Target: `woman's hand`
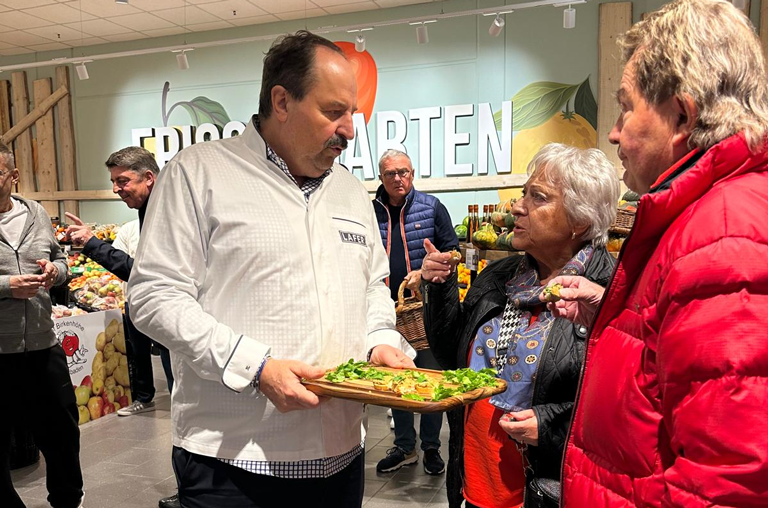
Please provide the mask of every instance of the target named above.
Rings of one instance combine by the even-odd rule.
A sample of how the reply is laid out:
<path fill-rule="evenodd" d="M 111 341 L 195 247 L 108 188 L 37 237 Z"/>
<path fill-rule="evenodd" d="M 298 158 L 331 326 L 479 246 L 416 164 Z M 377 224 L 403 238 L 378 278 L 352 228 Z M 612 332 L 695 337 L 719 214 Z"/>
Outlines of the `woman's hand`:
<path fill-rule="evenodd" d="M 533 446 L 538 446 L 538 420 L 533 410 L 529 409 L 524 411 L 506 413 L 499 419 L 499 424 L 502 428 L 510 437 L 516 441 Z"/>
<path fill-rule="evenodd" d="M 558 283 L 562 285 L 559 301 L 547 303 L 547 307 L 555 318 L 564 318 L 577 324 L 590 327 L 594 319 L 599 304 L 603 297 L 605 289 L 601 286 L 592 282 L 582 276 L 558 276 L 551 280 L 549 285 Z M 539 298 L 545 302 L 543 292 Z"/>
<path fill-rule="evenodd" d="M 441 253 L 436 249 L 429 239 L 424 239 L 424 247 L 427 252 L 422 264 L 421 271 L 421 276 L 423 280 L 435 283 L 444 283 L 450 275 L 453 270 L 449 261 L 451 257 L 451 253 Z"/>

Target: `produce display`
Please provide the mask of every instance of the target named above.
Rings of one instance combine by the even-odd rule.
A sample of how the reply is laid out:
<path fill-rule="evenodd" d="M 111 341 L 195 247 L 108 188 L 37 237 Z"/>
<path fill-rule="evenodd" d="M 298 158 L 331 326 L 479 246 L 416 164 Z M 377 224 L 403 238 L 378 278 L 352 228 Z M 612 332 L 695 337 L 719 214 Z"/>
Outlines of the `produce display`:
<path fill-rule="evenodd" d="M 468 214 L 460 225 L 455 226 L 455 231 L 458 237 L 471 242 L 475 247 L 485 250 L 516 250 L 512 247 L 513 231 L 516 218 L 511 212 L 513 206 L 516 200 L 512 199 L 495 205 L 485 205 L 482 216 L 478 216 L 477 205 L 469 205 Z"/>
<path fill-rule="evenodd" d="M 94 236 L 103 241 L 110 243 L 114 241 L 119 230 L 119 226 L 115 224 L 108 224 L 104 225 L 99 225 L 94 227 Z"/>
<path fill-rule="evenodd" d="M 494 369 L 483 369 L 477 372 L 469 368 L 439 372 L 428 372 L 416 370 L 398 370 L 377 368 L 364 361 L 356 362 L 351 359 L 325 375 L 325 379 L 333 383 L 352 383 L 358 387 L 362 387 L 377 391 L 394 393 L 407 400 L 422 401 L 430 400 L 439 401 L 458 394 L 470 392 L 479 388 L 498 386 Z"/>
<path fill-rule="evenodd" d="M 67 239 L 66 234 L 67 224 L 59 222 L 58 220 L 52 220 L 52 225 L 54 232 L 55 237 L 60 244 L 65 244 L 72 243 Z"/>
<path fill-rule="evenodd" d="M 463 301 L 470 286 L 471 282 L 471 275 L 469 270 L 464 263 L 460 263 L 457 267 L 457 273 L 459 288 L 459 297 L 460 301 Z M 488 262 L 486 259 L 481 259 L 478 264 L 478 275 L 486 267 Z"/>
<path fill-rule="evenodd" d="M 79 425 L 117 411 L 122 407 L 128 406 L 132 401 L 126 351 L 126 345 L 123 324 L 114 318 L 107 326 L 105 330 L 98 335 L 96 342 L 97 351 L 92 363 L 92 374 L 84 377 L 79 387 L 74 387 L 79 416 Z"/>
<path fill-rule="evenodd" d="M 87 314 L 85 310 L 76 307 L 72 308 L 67 307 L 62 305 L 53 305 L 52 308 L 52 318 L 55 319 L 80 315 Z"/>
<path fill-rule="evenodd" d="M 75 274 L 82 274 L 87 277 L 98 274 L 94 272 L 105 272 L 106 269 L 90 258 L 81 253 L 74 253 L 67 258 L 67 262 L 70 269 L 70 273 Z"/>
<path fill-rule="evenodd" d="M 119 309 L 123 310 L 125 305 L 125 298 L 123 292 L 121 280 L 109 272 L 103 272 L 99 275 L 82 276 L 72 280 L 69 284 L 77 303 L 91 309 L 98 310 Z"/>

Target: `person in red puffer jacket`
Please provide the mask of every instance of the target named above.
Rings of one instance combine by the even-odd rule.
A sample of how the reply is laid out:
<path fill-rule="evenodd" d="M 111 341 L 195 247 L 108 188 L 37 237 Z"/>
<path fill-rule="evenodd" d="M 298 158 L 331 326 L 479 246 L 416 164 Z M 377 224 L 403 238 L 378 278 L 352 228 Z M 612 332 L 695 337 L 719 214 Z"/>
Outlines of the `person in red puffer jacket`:
<path fill-rule="evenodd" d="M 560 301 L 549 306 L 558 316 L 593 325 L 563 463 L 561 504 L 564 508 L 655 507 L 755 507 L 768 505 L 768 320 L 768 221 L 764 216 L 768 208 L 768 85 L 761 46 L 746 15 L 724 0 L 676 0 L 632 27 L 621 40 L 626 65 L 617 97 L 622 111 L 610 135 L 626 170 L 624 180 L 630 189 L 641 193 L 634 229 L 624 244 L 612 282 L 605 291 L 578 277 L 559 277 L 550 282 L 563 284 Z"/>

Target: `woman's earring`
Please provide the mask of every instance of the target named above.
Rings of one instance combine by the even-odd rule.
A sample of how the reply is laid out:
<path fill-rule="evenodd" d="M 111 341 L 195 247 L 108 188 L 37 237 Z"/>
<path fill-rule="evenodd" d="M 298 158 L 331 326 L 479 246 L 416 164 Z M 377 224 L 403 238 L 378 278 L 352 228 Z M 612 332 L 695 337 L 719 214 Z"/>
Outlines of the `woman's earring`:
<path fill-rule="evenodd" d="M 572 240 L 576 239 L 576 232 L 574 232 L 576 231 L 572 232 L 571 240 L 572 238 Z"/>

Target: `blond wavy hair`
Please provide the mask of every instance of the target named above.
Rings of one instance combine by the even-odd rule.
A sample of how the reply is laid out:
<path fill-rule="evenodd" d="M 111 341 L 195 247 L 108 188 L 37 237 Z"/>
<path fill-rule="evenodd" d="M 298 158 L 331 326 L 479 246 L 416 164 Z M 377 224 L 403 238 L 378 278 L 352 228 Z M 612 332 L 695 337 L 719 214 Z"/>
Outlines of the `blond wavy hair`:
<path fill-rule="evenodd" d="M 681 97 L 690 96 L 698 108 L 698 118 L 688 142 L 690 148 L 698 147 L 705 150 L 736 133 L 743 132 L 750 149 L 754 152 L 763 144 L 768 130 L 768 88 L 764 58 L 760 42 L 749 19 L 729 2 L 722 0 L 677 0 L 648 15 L 646 19 L 637 23 L 618 40 L 625 63 L 633 64 L 639 88 L 644 97 L 653 104 L 659 104 L 673 96 Z"/>

